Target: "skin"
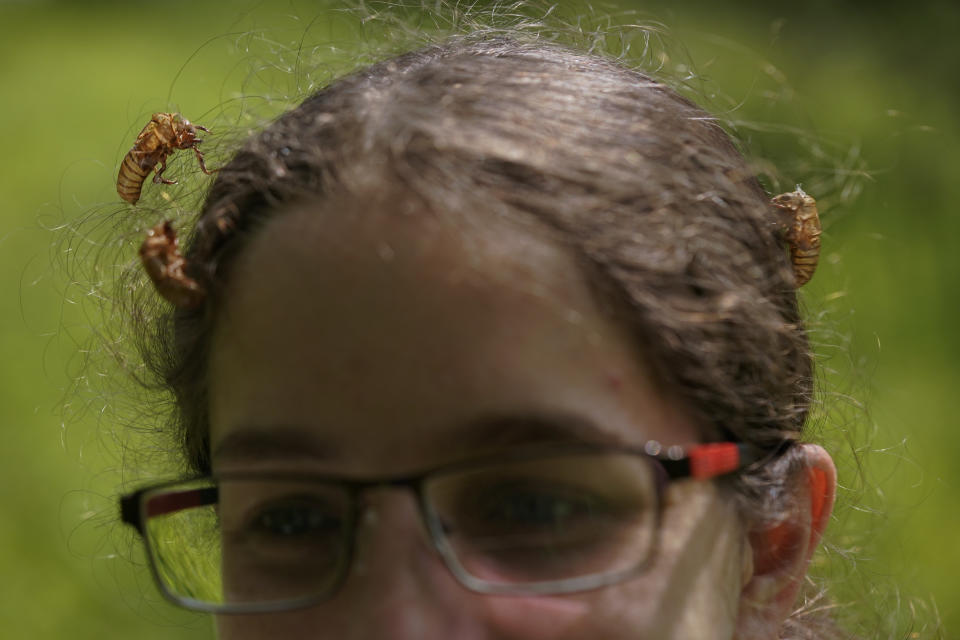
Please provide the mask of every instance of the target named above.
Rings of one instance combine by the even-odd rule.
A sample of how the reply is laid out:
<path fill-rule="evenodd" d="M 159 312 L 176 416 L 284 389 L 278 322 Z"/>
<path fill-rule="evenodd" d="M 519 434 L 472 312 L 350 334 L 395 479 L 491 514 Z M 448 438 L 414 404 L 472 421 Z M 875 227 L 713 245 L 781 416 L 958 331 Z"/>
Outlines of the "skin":
<path fill-rule="evenodd" d="M 496 219 L 479 226 L 441 224 L 424 212 L 393 216 L 398 203 L 343 203 L 294 206 L 266 223 L 237 260 L 218 320 L 211 353 L 210 394 L 214 470 L 298 470 L 360 477 L 410 473 L 464 457 L 481 450 L 503 450 L 521 443 L 577 439 L 639 446 L 652 438 L 666 445 L 693 443 L 705 432 L 650 377 L 627 334 L 603 313 L 577 265 L 566 251 Z M 757 574 L 756 550 L 769 548 L 763 531 L 751 531 L 715 483 L 688 480 L 669 486 L 660 553 L 648 572 L 633 580 L 586 593 L 545 597 L 488 596 L 469 592 L 455 581 L 430 543 L 412 494 L 402 489 L 378 488 L 368 492 L 353 565 L 343 588 L 331 600 L 297 612 L 219 617 L 219 634 L 225 640 L 276 638 L 517 640 L 771 637 L 789 609 L 802 571 L 816 541 L 809 517 L 788 554 L 774 554 Z M 576 432 L 479 429 L 477 420 L 489 415 L 526 416 L 571 416 L 593 427 Z M 787 600 L 782 612 L 770 610 L 777 596 Z M 798 498 L 809 493 L 800 482 Z"/>

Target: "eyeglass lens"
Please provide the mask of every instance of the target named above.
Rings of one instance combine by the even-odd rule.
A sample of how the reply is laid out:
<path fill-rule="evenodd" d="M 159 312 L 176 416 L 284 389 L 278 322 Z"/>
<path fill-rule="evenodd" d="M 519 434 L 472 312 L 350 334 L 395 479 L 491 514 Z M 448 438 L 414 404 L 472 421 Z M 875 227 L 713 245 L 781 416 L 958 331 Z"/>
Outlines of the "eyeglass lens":
<path fill-rule="evenodd" d="M 635 455 L 591 455 L 511 462 L 475 468 L 439 478 L 425 486 L 425 500 L 434 514 L 432 520 L 442 524 L 444 541 L 463 573 L 491 585 L 528 585 L 626 571 L 644 562 L 653 546 L 657 514 L 657 486 L 651 463 Z"/>

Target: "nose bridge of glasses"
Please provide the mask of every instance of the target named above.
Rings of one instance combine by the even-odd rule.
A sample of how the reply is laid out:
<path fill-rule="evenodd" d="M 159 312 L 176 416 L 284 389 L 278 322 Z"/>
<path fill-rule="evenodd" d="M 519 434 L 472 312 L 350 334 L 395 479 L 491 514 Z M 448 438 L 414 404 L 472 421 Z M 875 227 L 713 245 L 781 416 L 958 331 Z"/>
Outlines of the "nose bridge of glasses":
<path fill-rule="evenodd" d="M 424 583 L 417 586 L 408 584 L 402 591 L 415 586 L 415 590 L 432 589 L 442 583 L 447 590 L 455 584 L 433 542 L 421 507 L 418 503 L 418 493 L 412 483 L 384 483 L 365 487 L 358 496 L 357 510 L 358 518 L 352 566 L 344 589 L 350 591 L 351 584 L 376 583 L 379 589 L 391 589 L 409 581 Z"/>
<path fill-rule="evenodd" d="M 358 528 L 356 543 L 358 558 L 362 558 L 365 553 L 377 554 L 380 546 L 397 549 L 413 544 L 420 548 L 429 549 L 432 545 L 424 514 L 419 502 L 419 492 L 415 483 L 404 480 L 367 485 L 360 490 L 357 498 Z"/>

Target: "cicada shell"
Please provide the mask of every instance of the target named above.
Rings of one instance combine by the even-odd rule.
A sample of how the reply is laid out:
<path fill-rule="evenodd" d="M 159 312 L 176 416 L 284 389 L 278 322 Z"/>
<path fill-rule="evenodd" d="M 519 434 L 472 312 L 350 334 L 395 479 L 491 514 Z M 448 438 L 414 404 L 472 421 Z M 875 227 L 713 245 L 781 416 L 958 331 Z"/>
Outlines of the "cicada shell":
<path fill-rule="evenodd" d="M 193 149 L 203 173 L 208 174 L 214 173 L 206 168 L 203 155 L 197 147 L 202 140 L 196 137 L 198 130 L 210 132 L 205 127 L 191 123 L 176 113 L 155 113 L 138 135 L 134 144 L 122 162 L 117 181 L 117 191 L 121 198 L 133 204 L 139 200 L 143 183 L 150 171 L 155 169 L 154 183 L 175 184 L 176 180 L 170 180 L 163 177 L 167 156 L 179 149 Z"/>
<path fill-rule="evenodd" d="M 816 201 L 798 185 L 795 191 L 776 195 L 771 201 L 774 206 L 788 214 L 783 226 L 785 239 L 789 246 L 795 279 L 795 286 L 799 287 L 810 281 L 814 274 L 819 260 L 821 227 Z"/>
<path fill-rule="evenodd" d="M 188 309 L 195 308 L 202 304 L 206 296 L 206 292 L 200 284 L 185 273 L 186 261 L 179 251 L 179 242 L 170 220 L 161 223 L 150 229 L 140 249 L 140 256 L 144 267 L 158 292 L 163 298 L 178 307 Z"/>

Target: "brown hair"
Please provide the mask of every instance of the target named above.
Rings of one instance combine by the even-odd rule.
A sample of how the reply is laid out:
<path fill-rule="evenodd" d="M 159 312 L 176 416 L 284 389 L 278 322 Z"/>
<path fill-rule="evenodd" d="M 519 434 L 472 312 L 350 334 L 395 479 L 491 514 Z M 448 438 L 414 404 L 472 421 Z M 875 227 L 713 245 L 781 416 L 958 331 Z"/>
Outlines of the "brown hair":
<path fill-rule="evenodd" d="M 177 435 L 191 470 L 209 471 L 206 382 L 209 340 L 232 260 L 264 221 L 291 200 L 361 194 L 372 188 L 415 197 L 433 211 L 465 211 L 534 221 L 577 255 L 601 299 L 629 327 L 657 377 L 705 424 L 714 425 L 715 435 L 752 443 L 770 452 L 770 460 L 735 480 L 746 516 L 755 521 L 775 520 L 783 514 L 782 488 L 799 463 L 787 446 L 803 431 L 812 395 L 812 355 L 800 318 L 792 273 L 767 195 L 722 127 L 704 111 L 666 86 L 616 61 L 554 45 L 497 36 L 465 35 L 378 63 L 334 82 L 273 122 L 251 140 L 220 170 L 186 244 L 190 272 L 209 292 L 206 304 L 195 310 L 176 309 L 140 329 L 140 347 L 150 372 L 175 395 Z"/>

